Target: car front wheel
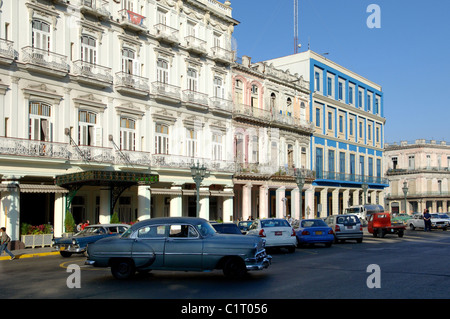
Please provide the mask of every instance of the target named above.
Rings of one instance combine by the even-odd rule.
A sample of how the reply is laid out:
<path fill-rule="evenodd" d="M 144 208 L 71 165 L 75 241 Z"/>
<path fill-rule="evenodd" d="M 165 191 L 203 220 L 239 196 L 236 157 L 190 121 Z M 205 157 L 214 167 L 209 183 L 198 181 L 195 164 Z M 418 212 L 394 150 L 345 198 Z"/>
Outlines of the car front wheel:
<path fill-rule="evenodd" d="M 131 277 L 135 274 L 135 266 L 132 260 L 125 259 L 121 259 L 119 260 L 113 261 L 111 268 L 112 275 L 117 279 L 127 279 Z"/>
<path fill-rule="evenodd" d="M 64 251 L 60 251 L 60 255 L 65 258 L 71 257 L 72 253 L 70 252 Z"/>
<path fill-rule="evenodd" d="M 231 258 L 226 261 L 223 268 L 223 272 L 226 277 L 232 279 L 239 279 L 244 277 L 247 273 L 247 271 L 245 263 L 241 258 L 235 257 L 237 258 Z"/>

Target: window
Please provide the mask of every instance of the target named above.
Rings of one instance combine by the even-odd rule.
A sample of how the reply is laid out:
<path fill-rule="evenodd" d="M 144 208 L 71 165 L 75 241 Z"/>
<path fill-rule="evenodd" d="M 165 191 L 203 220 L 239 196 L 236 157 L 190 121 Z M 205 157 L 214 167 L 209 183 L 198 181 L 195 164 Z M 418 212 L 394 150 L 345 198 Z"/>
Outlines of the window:
<path fill-rule="evenodd" d="M 51 105 L 39 102 L 30 101 L 29 106 L 29 139 L 33 140 L 46 141 L 52 141 L 52 131 L 53 127 L 51 121 Z"/>
<path fill-rule="evenodd" d="M 135 52 L 132 50 L 127 48 L 123 48 L 122 51 L 122 72 L 129 74 L 140 75 L 139 65 L 139 61 L 136 60 L 135 56 Z"/>
<path fill-rule="evenodd" d="M 376 143 L 380 143 L 380 128 L 378 127 L 376 127 Z"/>
<path fill-rule="evenodd" d="M 354 135 L 354 122 L 353 118 L 350 118 L 349 123 L 349 135 L 352 136 Z"/>
<path fill-rule="evenodd" d="M 359 123 L 359 138 L 362 139 L 363 137 L 363 123 L 361 120 Z"/>
<path fill-rule="evenodd" d="M 380 97 L 378 96 L 376 96 L 375 101 L 375 105 L 374 112 L 375 114 L 379 114 L 380 112 Z"/>
<path fill-rule="evenodd" d="M 212 135 L 212 159 L 215 160 L 222 160 L 222 152 L 223 154 L 222 145 L 222 140 L 223 138 L 221 133 L 213 132 Z"/>
<path fill-rule="evenodd" d="M 316 177 L 318 178 L 322 178 L 323 176 L 323 149 L 321 148 L 316 148 Z"/>
<path fill-rule="evenodd" d="M 398 158 L 396 157 L 392 157 L 392 163 L 394 171 L 396 169 L 397 169 L 398 162 Z"/>
<path fill-rule="evenodd" d="M 259 95 L 258 86 L 253 84 L 251 87 L 251 106 L 254 107 L 258 108 L 259 106 Z"/>
<path fill-rule="evenodd" d="M 82 35 L 81 40 L 81 60 L 92 64 L 96 64 L 97 62 L 96 57 L 97 59 L 97 56 L 96 39 L 90 36 L 86 35 Z"/>
<path fill-rule="evenodd" d="M 316 126 L 319 127 L 321 126 L 321 112 L 320 108 L 316 108 L 316 112 L 314 113 L 316 113 L 315 118 L 316 122 Z"/>
<path fill-rule="evenodd" d="M 427 163 L 427 169 L 430 169 L 431 167 L 431 156 L 430 155 L 426 155 Z"/>
<path fill-rule="evenodd" d="M 214 88 L 214 97 L 221 98 L 223 99 L 225 94 L 224 89 L 223 81 L 221 77 L 216 77 L 218 76 L 214 77 L 214 84 L 213 82 Z"/>
<path fill-rule="evenodd" d="M 327 95 L 329 96 L 333 96 L 333 94 L 334 80 L 333 75 L 329 75 L 327 78 Z"/>
<path fill-rule="evenodd" d="M 339 115 L 339 133 L 343 133 L 344 129 L 343 119 L 343 115 Z"/>
<path fill-rule="evenodd" d="M 343 152 L 340 152 L 339 155 L 339 171 L 341 174 L 341 180 L 345 180 L 344 176 L 346 171 L 345 164 L 346 166 L 345 155 L 347 155 Z"/>
<path fill-rule="evenodd" d="M 243 99 L 243 84 L 241 80 L 236 80 L 235 83 L 235 102 L 238 104 L 243 104 L 244 100 Z"/>
<path fill-rule="evenodd" d="M 359 108 L 363 108 L 364 106 L 364 101 L 363 97 L 364 95 L 364 91 L 360 89 L 359 91 L 358 89 L 358 106 Z"/>
<path fill-rule="evenodd" d="M 335 168 L 335 151 L 333 150 L 328 150 L 328 170 L 330 174 L 334 174 L 333 175 L 329 176 L 333 179 L 335 179 L 331 176 L 334 176 Z"/>
<path fill-rule="evenodd" d="M 369 111 L 369 113 L 372 109 L 372 101 L 373 97 L 372 94 L 368 93 L 367 96 L 367 111 Z"/>
<path fill-rule="evenodd" d="M 359 166 L 360 170 L 358 171 L 360 171 L 360 175 L 364 176 L 365 174 L 364 159 L 365 161 L 364 156 L 360 156 Z"/>
<path fill-rule="evenodd" d="M 350 84 L 349 87 L 348 103 L 351 105 L 355 104 L 354 103 L 354 85 Z"/>
<path fill-rule="evenodd" d="M 332 131 L 333 129 L 333 114 L 330 110 L 327 114 L 328 118 L 327 125 L 328 123 L 328 130 Z"/>
<path fill-rule="evenodd" d="M 50 51 L 51 43 L 50 28 L 50 24 L 47 23 L 39 20 L 33 20 L 32 23 L 32 47 L 35 48 L 47 51 Z"/>
<path fill-rule="evenodd" d="M 196 157 L 197 155 L 197 131 L 194 130 L 196 129 L 187 129 L 186 144 L 187 149 L 186 151 L 186 155 L 189 157 Z"/>
<path fill-rule="evenodd" d="M 323 70 L 315 67 L 314 74 L 314 79 L 315 89 L 313 89 L 317 92 L 319 92 L 323 93 L 323 91 L 321 83 L 323 80 Z"/>
<path fill-rule="evenodd" d="M 168 84 L 169 82 L 169 65 L 167 61 L 163 59 L 158 59 L 157 64 L 157 82 Z"/>
<path fill-rule="evenodd" d="M 319 91 L 321 90 L 320 87 L 320 76 L 319 72 L 315 72 L 315 91 Z"/>
<path fill-rule="evenodd" d="M 368 130 L 367 134 L 368 136 L 368 140 L 371 141 L 372 139 L 372 125 L 370 124 L 368 124 Z"/>
<path fill-rule="evenodd" d="M 122 0 L 122 9 L 125 9 L 130 11 L 135 12 L 134 9 L 134 0 Z"/>
<path fill-rule="evenodd" d="M 345 83 L 341 81 L 339 81 L 338 86 L 338 98 L 341 102 L 344 98 L 344 87 Z"/>
<path fill-rule="evenodd" d="M 197 72 L 195 69 L 191 68 L 189 68 L 187 72 L 187 88 L 189 91 L 193 91 L 196 92 L 198 88 L 198 81 Z"/>
<path fill-rule="evenodd" d="M 196 36 L 196 24 L 192 23 L 194 22 L 188 21 L 187 24 L 187 28 L 186 33 L 187 31 L 187 36 L 197 37 Z"/>
<path fill-rule="evenodd" d="M 415 168 L 415 157 L 414 155 L 410 155 L 408 158 L 408 166 L 410 170 L 414 170 Z"/>
<path fill-rule="evenodd" d="M 169 128 L 167 125 L 161 124 L 156 124 L 155 127 L 155 154 L 169 154 Z"/>
<path fill-rule="evenodd" d="M 377 164 L 377 174 L 376 172 L 378 179 L 381 177 L 381 159 L 377 159 L 376 166 Z M 378 182 L 380 182 L 379 180 Z"/>
<path fill-rule="evenodd" d="M 368 159 L 368 176 L 372 177 L 373 175 L 373 159 L 374 158 L 370 157 Z"/>
<path fill-rule="evenodd" d="M 350 154 L 349 165 L 349 171 L 350 177 L 352 181 L 355 181 L 355 176 L 356 172 L 355 165 L 355 154 Z"/>
<path fill-rule="evenodd" d="M 252 163 L 259 163 L 259 139 L 256 135 L 252 137 Z"/>
<path fill-rule="evenodd" d="M 97 126 L 97 114 L 93 112 L 84 110 L 79 110 L 79 122 L 78 143 L 79 145 L 92 146 L 101 146 L 101 132 L 102 128 Z"/>
<path fill-rule="evenodd" d="M 136 123 L 134 119 L 131 119 L 122 117 L 121 120 L 120 141 L 120 149 L 134 151 L 135 149 L 135 135 Z"/>

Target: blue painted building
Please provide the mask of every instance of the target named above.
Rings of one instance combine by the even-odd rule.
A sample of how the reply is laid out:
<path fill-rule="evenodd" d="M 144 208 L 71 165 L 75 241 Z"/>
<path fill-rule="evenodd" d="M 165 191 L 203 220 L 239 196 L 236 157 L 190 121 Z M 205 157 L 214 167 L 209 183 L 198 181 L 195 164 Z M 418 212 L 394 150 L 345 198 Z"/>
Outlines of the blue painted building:
<path fill-rule="evenodd" d="M 312 51 L 308 51 L 268 61 L 267 62 L 278 68 L 287 70 L 291 73 L 302 75 L 310 84 L 310 108 L 309 112 L 310 120 L 314 125 L 314 130 L 310 145 L 310 168 L 316 172 L 316 178 L 310 189 L 306 191 L 305 203 L 310 209 L 310 217 L 317 216 L 323 217 L 332 214 L 342 213 L 346 207 L 368 203 L 384 205 L 384 189 L 389 185 L 383 171 L 384 127 L 385 123 L 383 94 L 381 86 L 363 77 Z M 368 191 L 364 194 L 362 185 L 368 185 Z"/>

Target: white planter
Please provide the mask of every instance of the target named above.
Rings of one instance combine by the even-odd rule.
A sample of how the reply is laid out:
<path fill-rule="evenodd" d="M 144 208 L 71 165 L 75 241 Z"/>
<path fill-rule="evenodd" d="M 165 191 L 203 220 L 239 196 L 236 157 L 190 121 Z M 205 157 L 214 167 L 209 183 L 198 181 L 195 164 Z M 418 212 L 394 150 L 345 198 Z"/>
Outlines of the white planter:
<path fill-rule="evenodd" d="M 25 247 L 30 247 L 34 248 L 37 246 L 43 247 L 48 246 L 52 246 L 52 244 L 53 234 L 43 234 L 39 235 L 22 235 L 21 237 Z"/>

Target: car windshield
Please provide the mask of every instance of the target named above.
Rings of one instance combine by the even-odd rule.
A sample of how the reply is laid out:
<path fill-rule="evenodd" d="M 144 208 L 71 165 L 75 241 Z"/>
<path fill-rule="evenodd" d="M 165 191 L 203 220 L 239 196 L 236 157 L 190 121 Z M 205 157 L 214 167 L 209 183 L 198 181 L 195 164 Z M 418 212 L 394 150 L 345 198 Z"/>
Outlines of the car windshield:
<path fill-rule="evenodd" d="M 262 228 L 275 227 L 291 227 L 289 223 L 286 220 L 282 219 L 270 219 L 268 220 L 261 220 L 261 226 Z"/>
<path fill-rule="evenodd" d="M 201 235 L 202 236 L 204 237 L 213 235 L 217 233 L 215 229 L 213 227 L 209 222 L 204 222 L 196 225 L 195 226 Z"/>
<path fill-rule="evenodd" d="M 106 232 L 104 228 L 99 226 L 100 227 L 87 227 L 83 230 L 74 235 L 74 237 L 77 236 L 92 235 L 96 235 L 105 234 Z"/>
<path fill-rule="evenodd" d="M 240 221 L 238 224 L 239 228 L 243 229 L 247 229 L 253 222 L 253 220 L 249 220 L 251 221 Z"/>
<path fill-rule="evenodd" d="M 351 215 L 347 216 L 339 216 L 336 221 L 339 224 L 355 224 L 360 222 L 358 217 L 354 215 Z"/>
<path fill-rule="evenodd" d="M 348 208 L 344 211 L 348 214 L 353 214 L 360 213 L 360 208 Z"/>
<path fill-rule="evenodd" d="M 437 214 L 430 214 L 431 216 L 431 218 L 439 218 L 439 215 Z"/>
<path fill-rule="evenodd" d="M 234 224 L 214 224 L 213 226 L 217 232 L 221 233 L 234 234 L 242 234 L 239 228 Z"/>
<path fill-rule="evenodd" d="M 439 217 L 442 218 L 446 219 L 450 219 L 450 216 L 446 214 L 439 214 Z"/>
<path fill-rule="evenodd" d="M 306 227 L 320 227 L 327 226 L 327 224 L 322 220 L 302 220 L 301 225 L 301 227 L 305 228 Z"/>

